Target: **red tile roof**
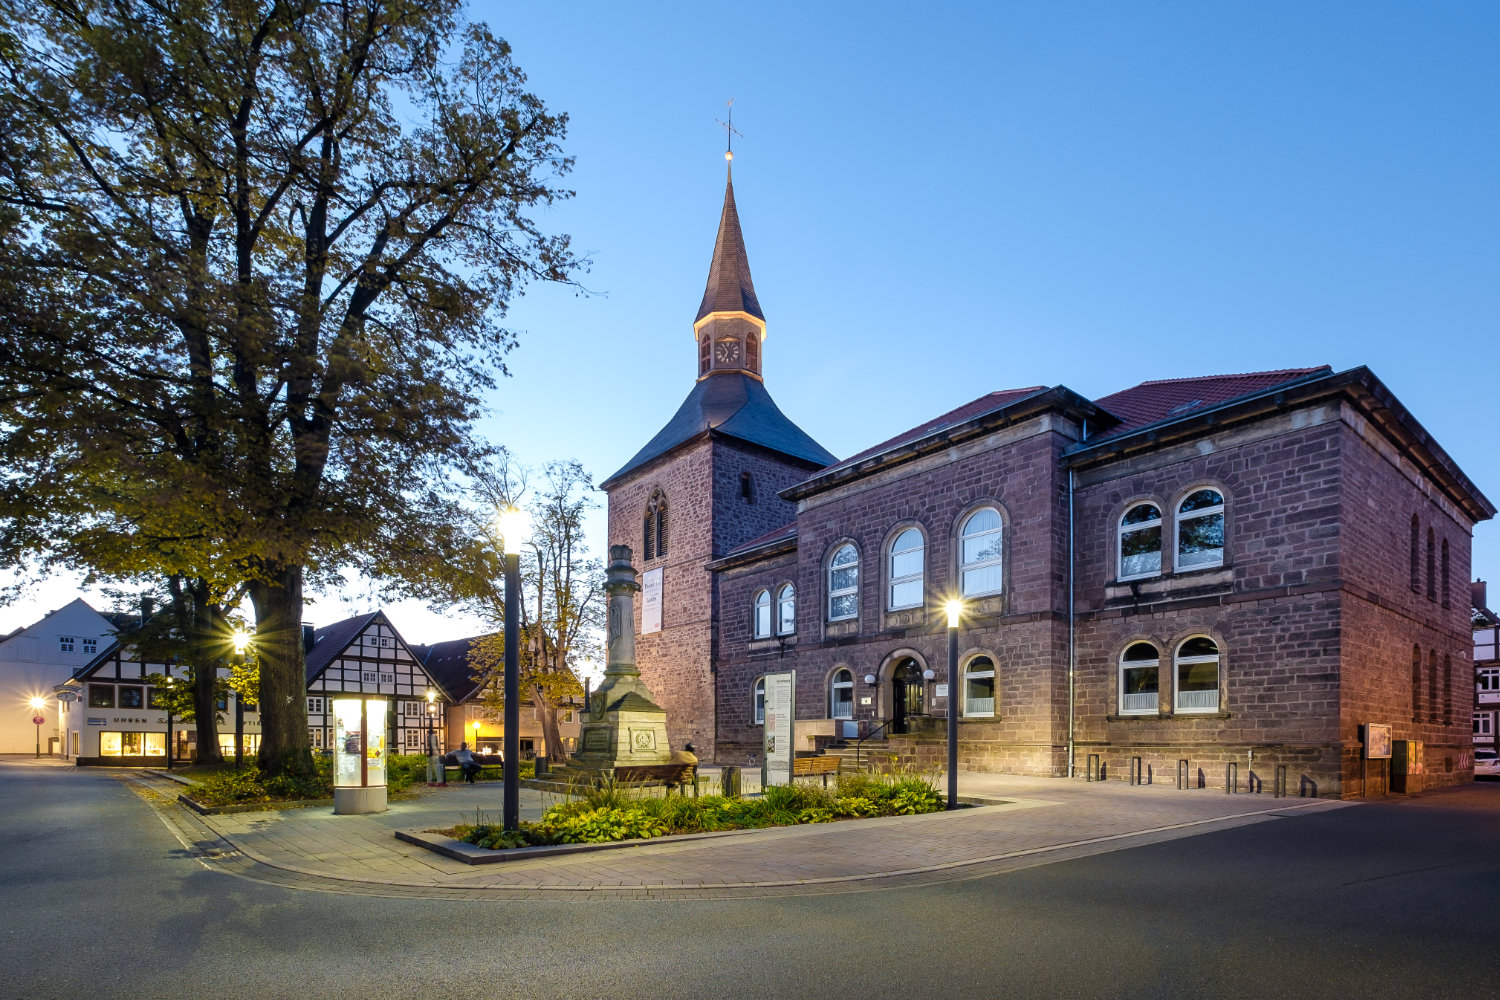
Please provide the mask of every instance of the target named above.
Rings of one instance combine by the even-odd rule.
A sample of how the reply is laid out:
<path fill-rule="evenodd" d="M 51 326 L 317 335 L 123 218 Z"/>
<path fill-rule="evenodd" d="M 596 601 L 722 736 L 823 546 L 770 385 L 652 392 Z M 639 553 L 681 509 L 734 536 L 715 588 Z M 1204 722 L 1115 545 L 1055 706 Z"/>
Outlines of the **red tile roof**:
<path fill-rule="evenodd" d="M 1097 404 L 1121 419 L 1121 424 L 1099 435 L 1099 439 L 1112 438 L 1172 417 L 1185 416 L 1194 412 L 1313 375 L 1330 373 L 1332 369 L 1326 366 L 1148 381 L 1095 400 Z"/>
<path fill-rule="evenodd" d="M 1043 385 L 1024 388 L 994 391 L 904 432 L 890 439 L 825 468 L 818 475 L 850 466 L 864 459 L 898 447 L 949 427 L 956 426 L 1038 392 L 1047 391 Z"/>

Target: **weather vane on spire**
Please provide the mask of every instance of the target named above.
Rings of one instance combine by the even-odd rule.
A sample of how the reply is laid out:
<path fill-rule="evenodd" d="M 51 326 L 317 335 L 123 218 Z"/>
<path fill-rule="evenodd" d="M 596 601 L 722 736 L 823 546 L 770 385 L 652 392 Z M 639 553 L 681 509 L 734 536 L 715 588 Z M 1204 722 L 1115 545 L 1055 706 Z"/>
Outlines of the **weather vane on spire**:
<path fill-rule="evenodd" d="M 732 110 L 733 98 L 731 97 L 726 104 L 727 112 L 727 119 L 716 119 L 719 125 L 726 130 L 726 150 L 725 157 L 726 161 L 732 161 L 733 157 L 732 146 L 732 138 L 737 135 L 742 135 L 732 124 Z"/>

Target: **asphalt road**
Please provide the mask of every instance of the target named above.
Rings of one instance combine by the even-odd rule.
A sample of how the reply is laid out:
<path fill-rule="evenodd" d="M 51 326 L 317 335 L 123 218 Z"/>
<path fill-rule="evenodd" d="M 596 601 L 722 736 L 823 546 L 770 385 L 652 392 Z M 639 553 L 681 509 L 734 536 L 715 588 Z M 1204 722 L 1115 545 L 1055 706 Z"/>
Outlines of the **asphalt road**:
<path fill-rule="evenodd" d="M 448 901 L 289 890 L 208 870 L 188 855 L 144 802 L 107 773 L 0 765 L 0 997 L 378 998 L 789 998 L 1194 997 L 1487 998 L 1500 996 L 1500 785 L 1278 820 L 969 881 L 913 888 L 731 901 Z"/>

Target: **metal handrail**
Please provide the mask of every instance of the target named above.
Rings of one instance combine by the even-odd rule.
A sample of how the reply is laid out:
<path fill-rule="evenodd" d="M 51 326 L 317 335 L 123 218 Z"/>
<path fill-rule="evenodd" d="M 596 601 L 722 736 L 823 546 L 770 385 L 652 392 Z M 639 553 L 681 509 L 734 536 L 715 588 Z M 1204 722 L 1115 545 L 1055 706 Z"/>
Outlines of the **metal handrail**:
<path fill-rule="evenodd" d="M 862 746 L 865 741 L 873 738 L 883 730 L 892 724 L 895 720 L 894 718 L 886 721 L 869 733 L 855 741 L 856 754 L 855 763 L 856 771 L 860 766 L 860 755 L 862 751 Z"/>

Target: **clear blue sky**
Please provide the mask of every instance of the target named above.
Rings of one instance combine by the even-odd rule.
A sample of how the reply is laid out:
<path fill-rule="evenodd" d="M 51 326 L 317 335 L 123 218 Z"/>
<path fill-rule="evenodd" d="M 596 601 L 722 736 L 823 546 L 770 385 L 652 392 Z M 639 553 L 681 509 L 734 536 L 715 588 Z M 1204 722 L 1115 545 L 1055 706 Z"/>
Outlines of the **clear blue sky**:
<path fill-rule="evenodd" d="M 970 4 L 477 4 L 472 13 L 510 41 L 537 94 L 569 115 L 576 197 L 544 219 L 594 257 L 584 298 L 560 288 L 535 289 L 513 307 L 509 322 L 524 332 L 485 429 L 528 462 L 575 456 L 602 480 L 669 419 L 696 376 L 691 324 L 705 281 L 723 189 L 723 102 L 734 97 L 736 193 L 756 287 L 767 319 L 765 381 L 784 412 L 841 457 L 995 388 L 1058 383 L 1095 397 L 1143 380 L 1310 365 L 1371 366 L 1490 498 L 1500 500 L 1496 462 L 1496 348 L 1500 310 L 1500 5 L 1492 3 L 1179 3 Z M 452 637 L 465 625 L 402 606 L 392 614 L 413 642 Z M 1476 529 L 1475 573 L 1500 579 L 1500 528 Z M 323 624 L 369 603 L 359 595 L 321 602 L 308 617 Z M 0 608 L 0 631 L 36 616 Z"/>

